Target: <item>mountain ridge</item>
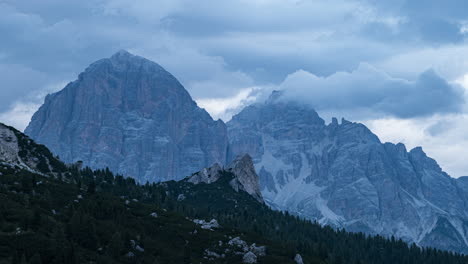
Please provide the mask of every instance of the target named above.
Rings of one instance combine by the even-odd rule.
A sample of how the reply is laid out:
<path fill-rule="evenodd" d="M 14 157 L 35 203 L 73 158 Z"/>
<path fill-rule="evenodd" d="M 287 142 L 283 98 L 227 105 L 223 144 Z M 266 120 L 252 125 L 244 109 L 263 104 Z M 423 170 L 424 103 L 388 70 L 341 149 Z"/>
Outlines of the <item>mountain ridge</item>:
<path fill-rule="evenodd" d="M 366 126 L 343 119 L 340 125 L 335 118 L 327 126 L 310 106 L 281 99 L 281 93 L 274 93 L 274 98 L 247 107 L 227 123 L 231 149 L 230 156 L 248 152 L 252 157 L 261 182 L 262 192 L 267 203 L 278 210 L 287 210 L 294 214 L 326 224 L 352 231 L 401 237 L 407 241 L 463 252 L 468 252 L 467 233 L 468 227 L 465 222 L 468 216 L 466 195 L 460 187 L 461 183 L 443 172 L 437 162 L 426 155 L 420 147 L 414 148 L 408 152 L 403 144 L 382 143 Z"/>
<path fill-rule="evenodd" d="M 455 180 L 441 170 L 440 166 L 419 148 L 408 151 L 403 144 L 382 143 L 365 125 L 335 118 L 327 125 L 314 109 L 307 105 L 285 100 L 280 92 L 275 92 L 263 103 L 256 103 L 246 107 L 226 124 L 220 120 L 214 121 L 204 109 L 199 108 L 179 82 L 159 65 L 121 50 L 109 58 L 93 63 L 63 90 L 47 97 L 45 103 L 34 116 L 26 131 L 31 137 L 48 146 L 68 163 L 83 160 L 85 164 L 95 168 L 109 167 L 118 173 L 135 177 L 140 182 L 155 182 L 181 179 L 216 163 L 221 167 L 239 155 L 250 154 L 259 177 L 261 192 L 253 191 L 273 208 L 285 210 L 302 217 L 352 231 L 399 237 L 422 246 L 432 246 L 466 253 L 468 249 L 468 193 L 468 184 L 461 180 Z"/>

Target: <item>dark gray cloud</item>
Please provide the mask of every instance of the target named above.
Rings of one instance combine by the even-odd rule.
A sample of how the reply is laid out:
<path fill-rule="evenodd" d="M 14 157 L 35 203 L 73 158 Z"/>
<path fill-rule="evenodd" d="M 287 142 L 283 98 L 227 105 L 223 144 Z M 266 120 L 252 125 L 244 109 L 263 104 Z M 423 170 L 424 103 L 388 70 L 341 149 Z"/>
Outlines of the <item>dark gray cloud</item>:
<path fill-rule="evenodd" d="M 45 74 L 20 65 L 8 64 L 0 64 L 0 71 L 2 76 L 0 89 L 1 94 L 0 101 L 0 113 L 8 110 L 10 106 L 20 98 L 27 100 L 34 100 L 37 95 L 38 87 L 45 87 L 48 83 L 49 80 Z"/>
<path fill-rule="evenodd" d="M 460 23 L 467 20 L 467 15 L 466 10 L 468 3 L 463 0 L 448 0 L 444 1 L 434 0 L 407 0 L 385 1 L 370 0 L 369 3 L 386 10 L 388 14 L 399 15 L 405 18 L 398 33 L 395 37 L 406 40 L 411 39 L 420 41 L 428 45 L 438 45 L 446 43 L 458 43 L 463 41 L 465 37 L 460 30 Z"/>
<path fill-rule="evenodd" d="M 291 73 L 301 69 L 321 77 L 330 76 L 339 71 L 354 71 L 362 61 L 377 65 L 387 65 L 389 69 L 399 67 L 386 62 L 399 55 L 435 47 L 447 49 L 467 46 L 464 42 L 466 35 L 460 30 L 463 23 L 468 23 L 467 2 L 452 0 L 444 1 L 430 0 L 426 1 L 402 0 L 389 1 L 363 0 L 326 0 L 313 1 L 291 0 L 230 0 L 224 1 L 208 0 L 194 1 L 172 0 L 91 0 L 83 1 L 41 0 L 2 0 L 0 4 L 0 66 L 9 70 L 0 71 L 1 106 L 0 112 L 14 105 L 16 101 L 39 101 L 37 94 L 41 94 L 62 83 L 73 80 L 87 65 L 122 48 L 157 61 L 179 78 L 195 98 L 223 98 L 235 96 L 242 90 L 250 87 L 279 84 Z M 420 72 L 405 69 L 405 78 L 416 78 Z M 424 69 L 434 66 L 424 60 L 411 60 L 421 64 Z M 425 110 L 418 110 L 415 105 L 414 109 L 405 109 L 410 116 Z"/>
<path fill-rule="evenodd" d="M 421 73 L 415 81 L 394 78 L 368 64 L 361 64 L 354 72 L 339 72 L 327 77 L 320 77 L 305 71 L 298 71 L 290 75 L 280 86 L 287 98 L 301 101 L 310 104 L 317 110 L 342 112 L 347 110 L 350 116 L 356 109 L 375 115 L 380 113 L 380 117 L 385 116 L 393 116 L 401 118 L 411 118 L 432 115 L 436 113 L 454 113 L 461 112 L 464 104 L 464 89 L 457 85 L 451 85 L 432 70 Z"/>

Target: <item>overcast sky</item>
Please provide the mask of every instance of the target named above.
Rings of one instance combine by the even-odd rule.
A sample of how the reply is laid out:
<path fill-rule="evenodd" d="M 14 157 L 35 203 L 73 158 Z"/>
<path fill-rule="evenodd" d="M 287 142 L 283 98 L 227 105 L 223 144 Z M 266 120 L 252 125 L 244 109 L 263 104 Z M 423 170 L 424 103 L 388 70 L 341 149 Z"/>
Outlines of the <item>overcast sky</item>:
<path fill-rule="evenodd" d="M 283 89 L 291 98 L 310 103 L 328 122 L 333 115 L 366 124 L 384 141 L 403 142 L 409 149 L 419 145 L 453 177 L 468 175 L 468 109 L 465 91 L 468 87 L 468 4 L 465 0 L 359 0 L 239 0 L 235 1 L 133 0 L 0 0 L 0 121 L 23 130 L 46 94 L 60 90 L 88 65 L 97 59 L 108 57 L 119 49 L 124 49 L 157 62 L 177 77 L 202 107 L 206 108 L 215 118 L 221 118 L 226 121 L 244 105 L 254 102 L 273 89 Z"/>

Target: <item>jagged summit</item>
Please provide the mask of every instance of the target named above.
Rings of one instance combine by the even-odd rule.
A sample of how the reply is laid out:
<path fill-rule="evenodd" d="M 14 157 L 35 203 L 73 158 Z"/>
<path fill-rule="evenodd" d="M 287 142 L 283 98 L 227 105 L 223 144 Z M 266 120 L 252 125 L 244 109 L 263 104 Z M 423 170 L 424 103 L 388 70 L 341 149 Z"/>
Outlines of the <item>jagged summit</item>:
<path fill-rule="evenodd" d="M 237 181 L 231 181 L 231 186 L 236 190 L 243 190 L 250 194 L 256 199 L 261 202 L 263 202 L 263 197 L 260 191 L 259 178 L 256 173 L 254 165 L 251 156 L 247 154 L 237 156 L 227 167 L 227 170 L 235 175 Z"/>
<path fill-rule="evenodd" d="M 365 125 L 341 119 L 341 123 L 335 118 L 327 125 L 310 106 L 283 100 L 275 99 L 281 94 L 276 92 L 264 103 L 258 103 L 245 108 L 227 123 L 230 143 L 230 159 L 247 152 L 251 155 L 260 180 L 261 190 L 266 203 L 277 209 L 286 210 L 297 215 L 351 231 L 398 237 L 422 246 L 430 246 L 462 252 L 468 252 L 468 236 L 464 230 L 468 230 L 468 194 L 462 190 L 468 190 L 468 179 L 457 180 L 449 177 L 434 160 L 428 157 L 419 146 L 409 151 L 403 144 L 382 143 Z"/>
<path fill-rule="evenodd" d="M 187 181 L 196 184 L 204 183 L 209 184 L 216 182 L 223 176 L 224 171 L 230 172 L 234 177 L 229 183 L 235 191 L 245 191 L 258 201 L 263 203 L 263 197 L 260 191 L 259 179 L 256 173 L 252 159 L 249 154 L 246 154 L 237 156 L 224 170 L 220 165 L 216 163 L 211 167 L 205 168 L 199 172 L 195 173 L 191 176 L 187 177 Z"/>
<path fill-rule="evenodd" d="M 44 104 L 34 115 L 25 132 L 40 143 L 45 144 L 65 161 L 71 163 L 82 160 L 85 165 L 96 169 L 108 167 L 114 172 L 133 177 L 143 182 L 179 179 L 216 162 L 222 164 L 226 163 L 227 134 L 225 124 L 220 121 L 214 121 L 206 111 L 198 106 L 178 80 L 158 64 L 144 58 L 130 54 L 126 51 L 119 51 L 109 58 L 101 59 L 92 64 L 81 74 L 77 80 L 69 84 L 62 90 L 47 97 Z"/>

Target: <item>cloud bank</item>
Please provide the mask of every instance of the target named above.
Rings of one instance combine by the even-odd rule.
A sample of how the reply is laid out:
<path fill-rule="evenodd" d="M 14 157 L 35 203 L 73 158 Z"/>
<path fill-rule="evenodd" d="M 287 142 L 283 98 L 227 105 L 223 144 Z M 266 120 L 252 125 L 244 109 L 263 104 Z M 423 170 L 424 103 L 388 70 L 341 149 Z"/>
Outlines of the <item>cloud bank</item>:
<path fill-rule="evenodd" d="M 123 49 L 156 61 L 177 77 L 199 103 L 208 109 L 212 115 L 227 120 L 243 106 L 262 96 L 262 92 L 274 87 L 290 88 L 292 96 L 306 98 L 319 109 L 321 114 L 342 116 L 367 122 L 374 120 L 399 120 L 403 125 L 436 116 L 460 118 L 467 112 L 463 91 L 453 83 L 468 74 L 468 3 L 464 0 L 313 0 L 202 0 L 198 1 L 176 0 L 69 0 L 2 0 L 0 7 L 0 122 L 7 122 L 22 130 L 26 126 L 30 115 L 48 92 L 55 91 L 74 79 L 90 63 Z M 427 150 L 442 146 L 450 149 L 445 141 L 428 140 L 421 143 Z M 429 129 L 431 138 L 442 138 L 444 125 Z M 459 125 L 445 128 L 456 134 L 465 130 Z M 461 143 L 468 150 L 468 143 Z M 436 153 L 428 153 L 438 159 Z"/>
<path fill-rule="evenodd" d="M 355 70 L 351 72 L 338 72 L 327 77 L 320 77 L 306 71 L 300 70 L 288 76 L 279 87 L 284 90 L 286 98 L 304 102 L 310 104 L 317 110 L 348 112 L 350 116 L 356 111 L 364 111 L 371 115 L 392 116 L 402 118 L 409 118 L 432 115 L 438 113 L 454 113 L 461 112 L 464 104 L 464 90 L 461 86 L 449 83 L 431 70 L 423 72 L 413 81 L 398 78 L 394 78 L 370 65 L 363 63 Z"/>

